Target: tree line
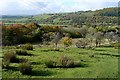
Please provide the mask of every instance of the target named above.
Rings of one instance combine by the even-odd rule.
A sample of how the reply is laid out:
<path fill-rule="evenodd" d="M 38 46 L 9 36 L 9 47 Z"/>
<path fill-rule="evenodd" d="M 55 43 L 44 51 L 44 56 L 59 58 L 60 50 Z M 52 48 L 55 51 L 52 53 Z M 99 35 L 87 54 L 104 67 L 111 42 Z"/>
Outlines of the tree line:
<path fill-rule="evenodd" d="M 79 28 L 70 27 L 68 26 L 69 27 L 63 26 L 51 26 L 47 25 L 41 26 L 36 23 L 32 22 L 33 23 L 28 23 L 24 25 L 20 24 L 13 24 L 9 26 L 3 26 L 2 29 L 2 44 L 5 45 L 12 45 L 28 43 L 37 43 L 35 42 L 47 43 L 53 41 L 56 45 L 57 47 L 57 44 L 62 37 L 67 37 L 72 39 L 76 38 L 75 39 L 79 38 L 83 39 L 83 41 L 81 40 L 79 43 L 81 42 L 83 46 L 84 43 L 84 45 L 90 43 L 94 43 L 95 41 L 96 46 L 98 46 L 102 44 L 100 43 L 104 40 L 102 39 L 107 39 L 110 44 L 112 44 L 114 42 L 118 42 L 119 34 L 120 34 L 119 31 L 120 28 L 117 26 L 99 26 L 95 27 L 87 26 L 88 25 L 84 26 L 83 26 Z M 68 44 L 64 41 L 66 40 L 70 40 L 68 39 L 63 39 L 65 44 Z"/>

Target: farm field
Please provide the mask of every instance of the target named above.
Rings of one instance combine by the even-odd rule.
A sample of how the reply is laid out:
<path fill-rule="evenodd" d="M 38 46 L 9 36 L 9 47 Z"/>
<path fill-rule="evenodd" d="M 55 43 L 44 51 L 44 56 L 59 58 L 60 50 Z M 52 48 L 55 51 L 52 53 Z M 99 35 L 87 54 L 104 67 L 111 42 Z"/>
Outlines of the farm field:
<path fill-rule="evenodd" d="M 62 48 L 61 47 L 59 51 L 50 51 L 51 48 L 47 47 L 33 47 L 35 48 L 31 51 L 27 51 L 31 54 L 33 54 L 34 55 L 19 56 L 17 54 L 17 57 L 21 59 L 24 58 L 28 59 L 32 64 L 32 71 L 30 75 L 22 75 L 19 70 L 18 65 L 19 67 L 19 63 L 10 63 L 10 68 L 8 70 L 4 69 L 2 71 L 2 77 L 5 78 L 117 78 L 118 76 L 118 60 L 119 56 L 118 53 L 118 49 L 113 48 L 109 47 L 100 47 L 93 49 L 95 50 L 89 49 L 76 48 L 72 48 L 66 49 Z M 80 61 L 81 66 L 76 67 L 72 68 L 63 68 L 59 67 L 55 68 L 47 68 L 45 64 L 45 60 L 53 60 L 59 63 L 60 56 L 63 55 L 63 54 L 71 58 L 75 61 Z M 9 48 L 4 47 L 3 52 L 14 51 L 17 49 L 14 46 Z"/>

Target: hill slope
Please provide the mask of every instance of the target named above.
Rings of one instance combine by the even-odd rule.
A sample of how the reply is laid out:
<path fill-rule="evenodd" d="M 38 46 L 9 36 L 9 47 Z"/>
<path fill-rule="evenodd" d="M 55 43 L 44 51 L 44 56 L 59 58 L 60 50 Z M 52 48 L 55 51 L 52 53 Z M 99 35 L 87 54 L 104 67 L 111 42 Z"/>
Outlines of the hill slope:
<path fill-rule="evenodd" d="M 100 10 L 92 11 L 82 11 L 67 13 L 60 13 L 48 14 L 44 14 L 29 16 L 16 16 L 18 17 L 14 16 L 10 17 L 11 16 L 3 16 L 3 21 L 7 23 L 10 22 L 8 23 L 13 23 L 17 22 L 22 23 L 32 22 L 36 22 L 40 24 L 46 24 L 61 25 L 76 25 L 80 26 L 85 24 L 88 25 L 99 25 L 103 24 L 101 25 L 117 24 L 118 17 L 117 19 L 118 13 L 118 8 L 116 7 L 112 7 L 114 8 L 105 8 Z"/>

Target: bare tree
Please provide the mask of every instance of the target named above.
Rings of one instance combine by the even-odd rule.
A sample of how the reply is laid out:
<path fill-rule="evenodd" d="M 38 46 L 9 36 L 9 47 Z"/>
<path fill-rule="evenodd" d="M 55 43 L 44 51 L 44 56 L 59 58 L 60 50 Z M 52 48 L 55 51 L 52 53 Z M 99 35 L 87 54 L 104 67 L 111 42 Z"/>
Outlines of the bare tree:
<path fill-rule="evenodd" d="M 101 45 L 101 41 L 103 38 L 103 33 L 102 32 L 98 32 L 94 34 L 94 36 L 96 40 L 96 47 Z"/>
<path fill-rule="evenodd" d="M 56 49 L 59 41 L 62 37 L 62 32 L 59 31 L 58 30 L 55 34 L 53 41 L 55 43 Z"/>

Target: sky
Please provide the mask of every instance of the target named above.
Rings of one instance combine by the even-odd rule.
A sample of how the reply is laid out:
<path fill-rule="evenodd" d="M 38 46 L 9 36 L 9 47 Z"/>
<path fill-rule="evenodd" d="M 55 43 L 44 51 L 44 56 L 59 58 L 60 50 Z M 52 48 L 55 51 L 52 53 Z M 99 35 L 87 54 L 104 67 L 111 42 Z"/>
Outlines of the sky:
<path fill-rule="evenodd" d="M 51 13 L 59 13 L 68 12 L 83 11 L 92 10 L 96 10 L 104 8 L 113 7 L 117 7 L 118 5 L 119 0 L 1 0 L 0 3 L 0 15 L 34 15 L 38 14 Z"/>

